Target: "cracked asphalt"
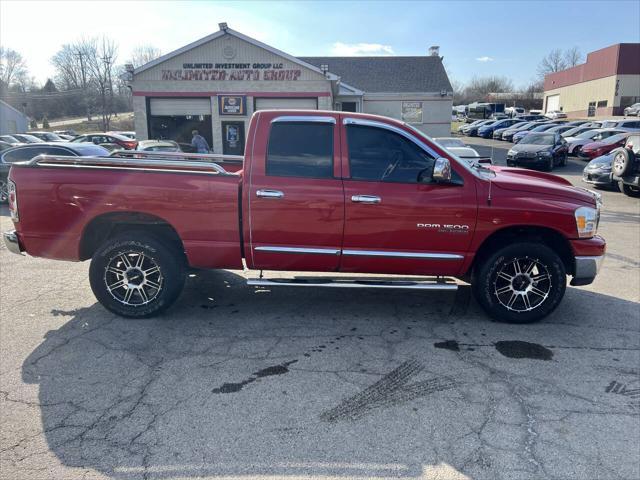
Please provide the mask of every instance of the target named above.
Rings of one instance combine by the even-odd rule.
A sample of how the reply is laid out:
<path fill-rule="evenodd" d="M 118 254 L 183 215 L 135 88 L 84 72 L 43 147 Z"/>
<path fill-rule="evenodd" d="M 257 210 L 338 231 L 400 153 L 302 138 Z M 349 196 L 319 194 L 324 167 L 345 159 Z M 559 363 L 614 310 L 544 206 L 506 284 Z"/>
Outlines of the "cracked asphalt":
<path fill-rule="evenodd" d="M 607 190 L 600 232 L 608 239 L 609 255 L 594 285 L 568 289 L 565 300 L 554 314 L 538 324 L 519 326 L 494 323 L 477 307 L 465 285 L 456 292 L 377 291 L 326 289 L 254 289 L 243 284 L 247 273 L 235 271 L 199 272 L 190 278 L 177 305 L 160 318 L 134 321 L 115 317 L 96 303 L 87 281 L 88 263 L 65 263 L 13 255 L 0 248 L 0 479 L 65 479 L 320 478 L 531 479 L 639 479 L 640 469 L 640 201 Z M 556 171 L 578 185 L 583 162 L 572 160 L 566 169 Z M 1 230 L 11 228 L 6 208 L 0 210 Z M 500 164 L 505 147 L 493 151 Z"/>

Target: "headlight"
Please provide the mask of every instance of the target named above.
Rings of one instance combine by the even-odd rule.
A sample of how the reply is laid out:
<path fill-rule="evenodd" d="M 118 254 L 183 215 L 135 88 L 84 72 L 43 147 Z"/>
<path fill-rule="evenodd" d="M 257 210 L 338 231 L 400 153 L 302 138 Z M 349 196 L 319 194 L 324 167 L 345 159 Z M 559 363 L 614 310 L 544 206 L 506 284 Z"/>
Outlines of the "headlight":
<path fill-rule="evenodd" d="M 575 217 L 577 230 L 579 238 L 592 238 L 597 232 L 599 220 L 599 209 L 595 209 L 590 207 L 580 207 L 575 210 Z"/>
<path fill-rule="evenodd" d="M 514 150 L 510 149 L 509 151 L 508 149 L 507 155 L 512 155 L 512 156 L 516 154 L 516 152 Z"/>

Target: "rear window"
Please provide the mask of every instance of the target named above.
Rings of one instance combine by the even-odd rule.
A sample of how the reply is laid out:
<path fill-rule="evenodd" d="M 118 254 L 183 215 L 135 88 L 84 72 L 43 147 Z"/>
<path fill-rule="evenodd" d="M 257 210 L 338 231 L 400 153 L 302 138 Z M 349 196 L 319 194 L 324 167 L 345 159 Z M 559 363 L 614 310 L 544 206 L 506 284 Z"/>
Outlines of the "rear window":
<path fill-rule="evenodd" d="M 271 125 L 266 164 L 266 175 L 273 176 L 305 177 L 316 178 L 333 178 L 333 137 L 334 125 L 329 123 L 293 122 L 278 122 Z"/>
<path fill-rule="evenodd" d="M 42 154 L 66 156 L 74 156 L 74 154 L 68 150 L 50 146 L 39 147 L 20 148 L 6 152 L 2 157 L 2 161 L 5 163 L 12 163 L 30 160 L 35 157 Z"/>

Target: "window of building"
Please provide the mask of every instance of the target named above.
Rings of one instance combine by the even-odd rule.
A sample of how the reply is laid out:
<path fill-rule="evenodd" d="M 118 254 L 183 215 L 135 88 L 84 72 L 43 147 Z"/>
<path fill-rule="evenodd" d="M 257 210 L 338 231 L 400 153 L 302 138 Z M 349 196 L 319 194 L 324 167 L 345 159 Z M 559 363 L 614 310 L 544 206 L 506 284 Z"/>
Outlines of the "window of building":
<path fill-rule="evenodd" d="M 272 125 L 269 140 L 266 164 L 266 174 L 272 176 L 307 177 L 314 178 L 333 178 L 333 136 L 334 124 L 303 122 L 279 122 Z"/>
<path fill-rule="evenodd" d="M 603 108 L 607 107 L 608 102 L 607 100 L 597 101 L 597 108 Z"/>
<path fill-rule="evenodd" d="M 588 107 L 587 117 L 591 117 L 595 116 L 596 112 L 596 102 L 589 102 Z"/>
<path fill-rule="evenodd" d="M 341 109 L 343 111 L 352 112 L 356 112 L 357 110 L 357 103 L 355 102 L 342 102 Z"/>
<path fill-rule="evenodd" d="M 417 183 L 420 176 L 429 179 L 432 175 L 435 159 L 410 140 L 394 132 L 384 129 L 366 126 L 350 125 L 347 129 L 347 135 L 351 178 L 356 180 L 410 183 Z"/>

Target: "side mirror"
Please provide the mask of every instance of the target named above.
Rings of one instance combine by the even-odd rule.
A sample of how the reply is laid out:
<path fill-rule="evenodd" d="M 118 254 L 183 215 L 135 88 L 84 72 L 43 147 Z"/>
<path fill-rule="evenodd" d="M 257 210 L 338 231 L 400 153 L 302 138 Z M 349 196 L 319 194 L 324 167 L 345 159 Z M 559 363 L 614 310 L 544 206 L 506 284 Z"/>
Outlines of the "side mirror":
<path fill-rule="evenodd" d="M 437 183 L 451 183 L 451 166 L 449 160 L 441 157 L 436 159 L 434 166 L 432 177 L 433 181 Z"/>

